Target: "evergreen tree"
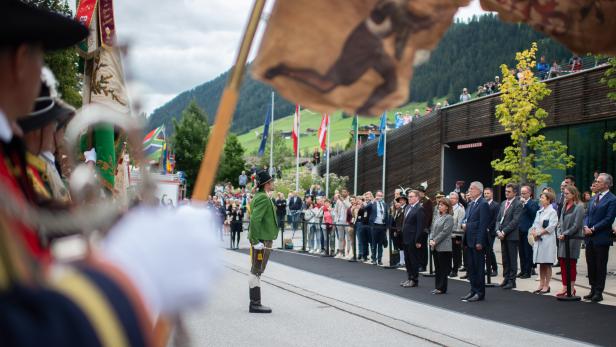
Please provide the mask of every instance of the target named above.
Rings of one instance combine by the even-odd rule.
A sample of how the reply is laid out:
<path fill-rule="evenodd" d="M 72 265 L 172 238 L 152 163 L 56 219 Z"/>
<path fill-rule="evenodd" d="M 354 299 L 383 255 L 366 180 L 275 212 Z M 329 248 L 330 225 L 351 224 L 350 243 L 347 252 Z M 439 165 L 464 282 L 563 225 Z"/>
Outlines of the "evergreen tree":
<path fill-rule="evenodd" d="M 208 140 L 210 129 L 207 115 L 193 100 L 182 113 L 181 119 L 178 123 L 174 118 L 173 123 L 175 132 L 171 139 L 172 146 L 175 152 L 176 158 L 176 170 L 185 172 L 187 180 L 187 195 L 190 196 L 194 184 L 199 171 L 200 165 L 204 155 L 204 150 Z"/>
<path fill-rule="evenodd" d="M 567 154 L 567 147 L 558 141 L 549 141 L 539 133 L 545 126 L 545 119 L 548 115 L 546 111 L 538 105 L 540 101 L 551 93 L 546 84 L 538 79 L 532 71 L 536 64 L 537 43 L 533 43 L 530 49 L 516 54 L 517 66 L 517 71 L 522 71 L 518 79 L 515 73 L 510 73 L 510 68 L 504 63 L 501 67 L 503 78 L 500 90 L 502 103 L 496 107 L 496 117 L 506 131 L 511 133 L 512 145 L 504 149 L 505 157 L 491 162 L 492 166 L 497 172 L 501 172 L 496 178 L 494 184 L 499 185 L 510 183 L 524 184 L 529 183 L 537 185 L 551 181 L 551 175 L 545 172 L 554 169 L 562 170 L 574 166 L 573 156 Z M 510 173 L 506 178 L 503 172 Z"/>
<path fill-rule="evenodd" d="M 80 94 L 80 78 L 78 70 L 78 63 L 79 59 L 76 48 L 72 47 L 64 50 L 46 53 L 45 58 L 45 63 L 53 72 L 59 84 L 58 90 L 63 100 L 76 107 L 82 106 L 82 98 Z M 72 17 L 73 15 L 66 0 L 27 0 L 26 2 L 40 8 L 59 13 L 68 17 Z"/>
<path fill-rule="evenodd" d="M 244 154 L 245 150 L 239 142 L 237 136 L 232 133 L 227 136 L 223 153 L 217 175 L 217 181 L 220 182 L 225 181 L 236 182 L 241 173 L 245 168 L 246 164 L 244 158 Z"/>

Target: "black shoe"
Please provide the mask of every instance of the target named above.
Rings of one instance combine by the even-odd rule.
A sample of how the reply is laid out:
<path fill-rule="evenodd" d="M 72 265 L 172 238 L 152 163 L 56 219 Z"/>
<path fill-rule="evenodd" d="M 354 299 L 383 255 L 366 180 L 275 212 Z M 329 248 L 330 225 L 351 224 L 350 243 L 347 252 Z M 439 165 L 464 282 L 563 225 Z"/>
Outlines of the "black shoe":
<path fill-rule="evenodd" d="M 596 293 L 591 299 L 592 302 L 599 302 L 603 301 L 603 297 L 601 293 Z"/>
<path fill-rule="evenodd" d="M 503 287 L 507 285 L 509 283 L 507 282 L 509 281 L 505 280 L 502 282 L 497 286 L 502 287 Z"/>
<path fill-rule="evenodd" d="M 516 288 L 516 286 L 515 282 L 507 282 L 503 287 L 502 285 L 502 289 L 508 290 Z"/>
<path fill-rule="evenodd" d="M 462 301 L 463 299 L 463 301 L 468 299 L 472 297 L 473 296 L 475 295 L 471 292 L 468 293 L 468 294 L 460 298 Z"/>
<path fill-rule="evenodd" d="M 498 273 L 496 270 L 492 270 L 491 274 L 490 272 L 490 277 L 495 277 L 499 274 Z"/>
<path fill-rule="evenodd" d="M 472 302 L 483 301 L 484 299 L 484 297 L 482 297 L 477 294 L 476 294 L 465 300 L 462 301 L 467 302 Z"/>
<path fill-rule="evenodd" d="M 419 266 L 418 272 L 425 272 L 426 271 L 425 267 L 421 266 L 420 268 Z"/>
<path fill-rule="evenodd" d="M 463 267 L 459 269 L 458 272 L 467 272 L 467 269 L 464 267 Z"/>
<path fill-rule="evenodd" d="M 454 278 L 458 276 L 458 274 L 459 273 L 455 272 L 452 271 L 449 275 L 450 278 Z"/>
<path fill-rule="evenodd" d="M 518 278 L 522 278 L 523 275 L 524 277 L 524 273 L 522 272 L 519 273 L 515 276 Z"/>
<path fill-rule="evenodd" d="M 271 308 L 262 305 L 258 303 L 253 303 L 251 302 L 249 306 L 249 312 L 252 313 L 270 313 L 272 312 Z"/>
<path fill-rule="evenodd" d="M 378 261 L 377 263 L 380 267 L 381 266 L 383 265 L 382 261 Z"/>
<path fill-rule="evenodd" d="M 460 276 L 460 279 L 468 279 L 468 274 L 464 274 L 466 275 Z"/>
<path fill-rule="evenodd" d="M 583 297 L 584 300 L 591 300 L 595 295 L 594 291 L 591 291 L 588 295 L 584 296 Z"/>
<path fill-rule="evenodd" d="M 536 276 L 537 274 L 534 268 L 533 270 L 532 268 L 531 273 L 529 277 L 532 276 Z"/>
<path fill-rule="evenodd" d="M 524 279 L 529 279 L 531 276 L 528 274 L 524 274 L 520 276 L 519 277 L 519 278 Z"/>
<path fill-rule="evenodd" d="M 556 275 L 561 275 L 561 271 L 557 271 L 559 272 L 556 272 Z"/>

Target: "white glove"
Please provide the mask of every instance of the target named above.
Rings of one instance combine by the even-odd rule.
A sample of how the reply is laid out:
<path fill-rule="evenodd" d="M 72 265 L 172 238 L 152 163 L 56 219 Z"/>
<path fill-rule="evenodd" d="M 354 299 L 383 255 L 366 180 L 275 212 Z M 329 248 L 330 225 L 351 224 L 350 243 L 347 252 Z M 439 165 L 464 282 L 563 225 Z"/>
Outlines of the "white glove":
<path fill-rule="evenodd" d="M 262 242 L 260 242 L 252 246 L 254 248 L 252 249 L 259 250 L 263 250 L 265 246 L 264 245 Z"/>
<path fill-rule="evenodd" d="M 219 219 L 208 210 L 191 206 L 183 206 L 175 209 L 143 207 L 131 211 L 114 226 L 102 245 L 102 256 L 123 270 L 143 296 L 147 306 L 155 317 L 160 313 L 174 315 L 190 308 L 196 307 L 203 303 L 209 289 L 213 287 L 214 279 L 220 265 L 219 250 L 215 236 L 219 226 Z"/>

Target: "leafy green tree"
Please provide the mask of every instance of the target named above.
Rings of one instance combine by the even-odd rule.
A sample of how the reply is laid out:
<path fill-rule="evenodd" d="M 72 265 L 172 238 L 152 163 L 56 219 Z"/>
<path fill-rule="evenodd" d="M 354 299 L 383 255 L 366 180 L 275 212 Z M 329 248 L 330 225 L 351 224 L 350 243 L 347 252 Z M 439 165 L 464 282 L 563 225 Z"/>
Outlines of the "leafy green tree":
<path fill-rule="evenodd" d="M 616 88 L 616 77 L 612 76 L 616 74 L 616 58 L 612 57 L 608 59 L 609 67 L 604 76 L 606 76 L 602 80 L 602 82 L 606 83 L 608 87 L 612 89 Z M 615 152 L 616 150 L 616 131 L 611 132 L 606 132 L 604 135 L 605 140 L 612 142 L 612 147 Z M 616 91 L 610 91 L 607 96 L 610 100 L 616 101 Z"/>
<path fill-rule="evenodd" d="M 275 167 L 281 166 L 283 167 L 287 167 L 293 162 L 295 162 L 295 157 L 292 149 L 288 147 L 283 136 L 281 132 L 274 132 L 274 143 L 273 162 Z M 260 158 L 259 165 L 260 167 L 267 166 L 269 167 L 270 159 L 270 151 L 271 141 L 268 141 L 265 148 L 264 155 Z"/>
<path fill-rule="evenodd" d="M 187 179 L 187 193 L 189 197 L 197 176 L 204 153 L 204 150 L 207 143 L 210 131 L 207 114 L 193 101 L 188 106 L 182 113 L 181 120 L 178 122 L 175 118 L 173 121 L 175 132 L 172 137 L 171 141 L 176 157 L 176 171 L 185 171 Z"/>
<path fill-rule="evenodd" d="M 551 93 L 546 84 L 542 82 L 533 74 L 532 70 L 536 63 L 537 44 L 533 43 L 530 49 L 525 50 L 516 54 L 518 79 L 506 64 L 500 65 L 503 76 L 501 88 L 501 103 L 496 108 L 496 117 L 506 131 L 510 132 L 513 145 L 504 149 L 504 158 L 495 160 L 491 162 L 493 168 L 500 173 L 495 180 L 495 185 L 503 185 L 509 183 L 528 183 L 539 184 L 551 181 L 551 175 L 545 172 L 554 169 L 564 169 L 574 166 L 573 156 L 567 154 L 567 147 L 558 141 L 549 141 L 539 133 L 545 126 L 545 118 L 549 115 L 543 108 L 539 107 L 539 103 L 543 98 Z M 501 173 L 508 173 L 507 177 Z"/>
<path fill-rule="evenodd" d="M 232 133 L 227 136 L 223 153 L 217 175 L 217 181 L 221 182 L 224 181 L 230 181 L 235 185 L 239 176 L 245 168 L 246 164 L 244 158 L 244 154 L 245 150 L 239 142 L 237 136 Z"/>
<path fill-rule="evenodd" d="M 63 100 L 76 107 L 82 106 L 82 98 L 80 94 L 80 81 L 78 67 L 79 58 L 75 48 L 71 47 L 60 51 L 50 52 L 45 55 L 45 63 L 53 72 L 59 84 L 58 90 Z M 26 2 L 31 4 L 37 7 L 56 12 L 69 17 L 73 16 L 67 1 L 65 0 L 27 0 Z"/>

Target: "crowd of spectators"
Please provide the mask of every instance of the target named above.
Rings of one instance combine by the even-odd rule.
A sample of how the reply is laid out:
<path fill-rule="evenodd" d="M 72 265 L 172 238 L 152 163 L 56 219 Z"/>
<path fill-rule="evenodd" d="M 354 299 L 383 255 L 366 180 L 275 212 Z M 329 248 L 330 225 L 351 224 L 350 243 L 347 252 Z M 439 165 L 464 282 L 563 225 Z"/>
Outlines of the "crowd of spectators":
<path fill-rule="evenodd" d="M 447 278 L 469 279 L 472 288 L 467 301 L 484 300 L 485 276 L 497 277 L 499 269 L 493 248 L 497 239 L 501 242 L 503 281 L 500 285 L 504 290 L 516 288 L 516 281 L 537 277 L 538 285 L 535 294 L 549 294 L 553 266 L 559 266 L 563 286 L 556 292 L 556 296 L 566 296 L 567 274 L 567 263 L 570 269 L 570 281 L 575 294 L 577 260 L 581 254 L 580 248 L 584 247 L 591 291 L 584 299 L 601 302 L 605 283 L 609 247 L 616 232 L 616 197 L 609 191 L 614 182 L 610 174 L 596 172 L 590 191 L 581 191 L 575 185 L 574 177 L 568 175 L 562 183 L 558 194 L 549 186 L 540 192 L 537 200 L 533 196 L 532 186 L 508 184 L 505 190 L 505 198 L 501 203 L 495 200 L 493 190 L 474 181 L 464 192 L 465 182 L 459 180 L 451 193 L 437 192 L 431 200 L 427 195 L 425 185 L 412 190 L 395 189 L 393 201 L 386 202 L 382 191 L 370 192 L 352 197 L 347 190 L 334 191 L 330 200 L 319 185 L 315 184 L 302 193 L 291 191 L 287 196 L 275 192 L 272 197 L 281 231 L 289 228 L 293 233 L 306 231 L 303 248 L 310 254 L 333 256 L 337 258 L 354 259 L 372 265 L 383 266 L 383 247 L 392 246 L 389 266 L 406 268 L 408 278 L 400 283 L 404 287 L 418 287 L 417 273 L 428 270 L 429 256 L 433 257 L 436 274 L 434 294 L 447 293 Z M 246 227 L 249 219 L 251 194 L 249 185 L 235 190 L 231 185 L 217 186 L 218 193 L 210 199 L 210 204 L 231 234 L 232 248 L 238 248 L 240 234 Z M 293 236 L 285 242 L 293 249 Z M 572 238 L 565 243 L 565 236 Z M 569 243 L 569 253 L 565 248 Z"/>

